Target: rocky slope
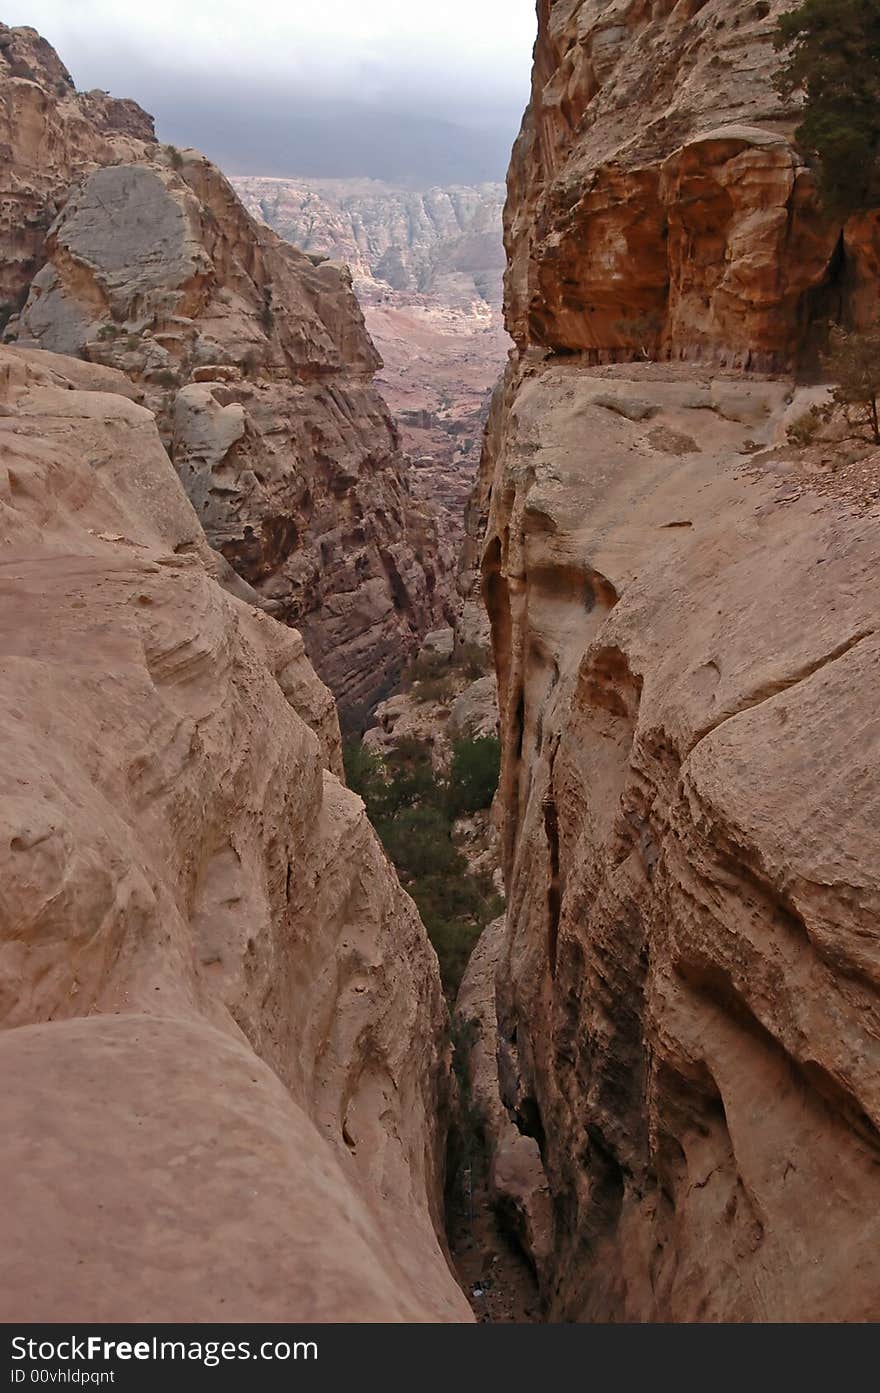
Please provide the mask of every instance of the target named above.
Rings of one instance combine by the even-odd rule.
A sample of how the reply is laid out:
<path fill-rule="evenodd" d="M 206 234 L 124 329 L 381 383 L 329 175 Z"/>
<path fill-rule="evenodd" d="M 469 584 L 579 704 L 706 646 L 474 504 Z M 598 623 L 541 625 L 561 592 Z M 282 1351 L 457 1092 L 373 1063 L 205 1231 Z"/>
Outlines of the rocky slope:
<path fill-rule="evenodd" d="M 792 123 L 766 85 L 774 60 L 767 38 L 778 4 L 542 2 L 533 99 L 513 161 L 508 209 L 508 320 L 520 351 L 494 404 L 464 566 L 479 568 L 492 626 L 501 704 L 507 926 L 481 956 L 494 967 L 499 1090 L 509 1118 L 538 1145 L 543 1168 L 522 1190 L 523 1241 L 546 1179 L 554 1208 L 551 1240 L 539 1226 L 534 1258 L 553 1320 L 869 1320 L 877 1310 L 880 1098 L 877 817 L 880 740 L 873 696 L 880 670 L 877 458 L 863 441 L 840 489 L 834 449 L 793 450 L 785 434 L 815 394 L 793 390 L 791 379 L 723 369 L 718 363 L 783 364 L 803 348 L 819 297 L 836 295 L 856 320 L 875 299 L 868 218 L 840 230 L 816 218 L 809 175 L 787 138 Z M 619 325 L 654 316 L 657 336 L 641 342 Z M 596 360 L 654 356 L 662 361 L 596 366 Z M 709 366 L 661 360 L 704 357 Z"/>
<path fill-rule="evenodd" d="M 57 355 L 0 349 L 0 667 L 5 733 L 0 796 L 0 1044 L 7 1081 L 3 1099 L 4 1271 L 0 1307 L 8 1320 L 458 1320 L 469 1314 L 438 1244 L 449 1070 L 444 1011 L 435 958 L 411 903 L 400 889 L 357 800 L 338 781 L 339 731 L 332 700 L 304 657 L 300 636 L 271 618 L 217 582 L 229 571 L 210 549 L 147 411 L 121 373 Z"/>
<path fill-rule="evenodd" d="M 142 389 L 210 539 L 278 617 L 300 626 L 310 655 L 337 697 L 344 725 L 353 729 L 391 688 L 422 633 L 447 614 L 442 555 L 430 510 L 412 493 L 395 426 L 371 382 L 379 362 L 344 269 L 329 263 L 318 265 L 250 218 L 220 173 L 195 151 L 181 152 L 136 138 L 129 104 L 101 107 L 98 115 L 123 127 L 124 136 L 100 143 L 98 118 L 90 115 L 98 99 L 60 91 L 61 82 L 34 31 L 14 30 L 6 50 L 32 54 L 31 78 L 0 66 L 0 96 L 9 114 L 7 161 L 13 191 L 26 187 L 43 212 L 39 236 L 11 221 L 7 236 L 27 303 L 6 329 L 9 339 L 120 368 Z M 24 100 L 34 108 L 30 124 L 19 118 Z M 33 256 L 44 263 L 27 290 Z M 86 125 L 88 138 L 76 141 L 76 122 Z M 61 201 L 64 206 L 47 232 L 46 225 Z"/>
<path fill-rule="evenodd" d="M 415 490 L 440 512 L 444 537 L 454 552 L 461 542 L 463 509 L 474 480 L 489 400 L 511 346 L 502 324 L 501 293 L 504 256 L 501 232 L 502 187 L 495 185 L 416 191 L 371 181 L 269 179 L 241 177 L 231 180 L 247 208 L 304 251 L 341 260 L 350 266 L 369 332 L 383 359 L 376 381 L 400 426 L 402 443 L 416 466 Z"/>

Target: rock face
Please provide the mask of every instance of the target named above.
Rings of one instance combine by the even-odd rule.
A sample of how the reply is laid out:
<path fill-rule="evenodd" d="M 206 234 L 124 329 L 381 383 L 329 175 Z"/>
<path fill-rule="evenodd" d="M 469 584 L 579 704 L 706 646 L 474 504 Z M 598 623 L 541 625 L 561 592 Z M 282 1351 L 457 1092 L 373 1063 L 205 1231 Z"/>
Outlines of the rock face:
<path fill-rule="evenodd" d="M 46 353 L 0 349 L 0 700 L 4 714 L 4 754 L 0 779 L 0 1043 L 4 1066 L 2 1185 L 6 1198 L 0 1307 L 6 1320 L 459 1320 L 470 1316 L 438 1244 L 449 1064 L 437 961 L 365 818 L 362 803 L 338 781 L 339 733 L 331 699 L 304 657 L 300 636 L 220 587 L 221 561 L 212 553 L 147 411 L 119 372 Z"/>
<path fill-rule="evenodd" d="M 211 542 L 254 589 L 276 616 L 301 628 L 310 656 L 337 697 L 345 727 L 358 728 L 375 702 L 389 691 L 423 632 L 446 616 L 445 567 L 430 509 L 412 493 L 395 426 L 371 382 L 379 363 L 344 268 L 314 262 L 250 218 L 227 182 L 203 156 L 128 138 L 124 153 L 85 143 L 92 169 L 72 191 L 48 232 L 41 231 L 43 265 L 7 335 L 16 341 L 118 367 L 142 388 Z M 68 104 L 89 112 L 98 98 L 58 97 L 45 81 L 29 86 L 56 125 Z M 24 180 L 41 154 L 37 144 L 13 154 L 18 179 Z M 56 182 L 81 173 L 61 148 Z M 15 94 L 22 80 L 0 75 L 0 87 Z"/>
<path fill-rule="evenodd" d="M 19 308 L 32 278 L 41 265 L 44 236 L 75 178 L 97 165 L 111 163 L 155 142 L 152 119 L 133 102 L 113 99 L 101 92 L 77 93 L 69 73 L 49 44 L 32 29 L 0 26 L 0 324 Z"/>
<path fill-rule="evenodd" d="M 504 255 L 501 228 L 503 186 L 493 185 L 417 191 L 371 181 L 265 179 L 240 176 L 231 181 L 248 209 L 308 254 L 328 255 L 349 265 L 370 334 L 384 360 L 376 381 L 400 426 L 402 444 L 415 465 L 414 490 L 438 510 L 444 539 L 455 553 L 461 543 L 463 510 L 476 473 L 489 399 L 504 366 L 511 343 L 502 324 L 501 296 Z"/>
<path fill-rule="evenodd" d="M 635 356 L 704 359 L 756 368 L 783 367 L 803 345 L 811 321 L 846 302 L 857 321 L 874 322 L 878 311 L 877 215 L 860 216 L 844 228 L 818 216 L 811 176 L 791 142 L 795 113 L 782 107 L 769 82 L 780 61 L 770 43 L 775 22 L 788 0 L 622 0 L 541 0 L 532 99 L 512 158 L 505 232 L 508 251 L 507 323 L 517 344 L 590 352 L 597 361 L 629 360 Z"/>
<path fill-rule="evenodd" d="M 821 282 L 840 231 L 823 229 L 767 80 L 772 5 L 542 3 L 533 100 L 515 156 L 510 185 L 508 317 L 521 350 L 494 402 L 461 582 L 478 568 L 492 624 L 504 751 L 501 789 L 508 913 L 495 971 L 498 1082 L 507 1117 L 537 1143 L 553 1202 L 553 1238 L 534 1253 L 551 1319 L 657 1321 L 867 1320 L 877 1311 L 880 1095 L 877 817 L 880 517 L 876 491 L 858 500 L 823 483 L 785 441 L 785 428 L 808 404 L 785 379 L 664 361 L 597 366 L 634 348 L 612 325 L 650 311 L 660 317 L 656 355 L 775 363 L 797 348 L 803 294 Z M 848 277 L 858 272 L 851 227 L 841 243 Z M 863 278 L 860 303 L 869 304 L 878 286 Z"/>
<path fill-rule="evenodd" d="M 859 517 L 844 503 L 792 484 L 786 465 L 767 450 L 761 465 L 739 454 L 747 439 L 772 440 L 786 385 L 676 377 L 665 367 L 607 369 L 611 383 L 585 368 L 551 363 L 509 386 L 512 400 L 503 436 L 489 445 L 495 485 L 483 568 L 501 684 L 508 932 L 498 981 L 501 1096 L 525 1133 L 539 1140 L 555 1204 L 556 1238 L 550 1309 L 558 1318 L 694 1321 L 867 1319 L 877 1304 L 878 1272 L 878 872 L 875 831 L 879 738 L 872 693 L 880 670 L 878 505 Z M 616 396 L 650 402 L 651 416 L 636 422 L 596 402 L 612 384 Z"/>

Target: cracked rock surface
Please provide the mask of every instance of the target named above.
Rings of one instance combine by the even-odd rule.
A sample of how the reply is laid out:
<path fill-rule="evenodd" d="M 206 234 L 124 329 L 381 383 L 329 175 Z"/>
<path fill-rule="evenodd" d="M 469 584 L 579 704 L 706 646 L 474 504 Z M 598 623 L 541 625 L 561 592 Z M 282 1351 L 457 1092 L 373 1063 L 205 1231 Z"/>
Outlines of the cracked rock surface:
<path fill-rule="evenodd" d="M 794 468 L 771 449 L 791 393 L 786 382 L 653 364 L 598 368 L 553 358 L 512 369 L 495 414 L 484 461 L 484 497 L 492 487 L 481 569 L 499 675 L 504 757 L 501 788 L 509 912 L 495 980 L 500 1095 L 520 1132 L 537 1140 L 555 1209 L 552 1259 L 536 1254 L 551 1318 L 582 1320 L 861 1320 L 876 1314 L 878 1294 L 880 1069 L 880 732 L 875 701 L 880 668 L 880 517 L 787 482 Z M 650 413 L 619 411 L 628 400 L 651 404 Z"/>

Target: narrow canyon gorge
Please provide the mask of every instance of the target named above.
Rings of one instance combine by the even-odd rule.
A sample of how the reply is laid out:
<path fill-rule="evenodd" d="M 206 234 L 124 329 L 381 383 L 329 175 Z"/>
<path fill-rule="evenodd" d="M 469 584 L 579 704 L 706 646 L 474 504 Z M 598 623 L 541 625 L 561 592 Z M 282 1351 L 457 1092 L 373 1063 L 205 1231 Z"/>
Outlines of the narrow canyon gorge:
<path fill-rule="evenodd" d="M 774 31 L 790 0 L 539 0 L 531 98 L 513 152 L 499 249 L 500 188 L 424 190 L 337 181 L 228 178 L 200 152 L 163 143 L 136 102 L 80 90 L 37 30 L 0 25 L 0 901 L 0 1174 L 6 1199 L 0 1313 L 5 1321 L 728 1323 L 874 1321 L 880 1312 L 880 724 L 880 445 L 837 408 L 822 363 L 828 321 L 868 332 L 880 315 L 880 209 L 834 216 L 796 139 L 797 103 L 779 93 Z"/>

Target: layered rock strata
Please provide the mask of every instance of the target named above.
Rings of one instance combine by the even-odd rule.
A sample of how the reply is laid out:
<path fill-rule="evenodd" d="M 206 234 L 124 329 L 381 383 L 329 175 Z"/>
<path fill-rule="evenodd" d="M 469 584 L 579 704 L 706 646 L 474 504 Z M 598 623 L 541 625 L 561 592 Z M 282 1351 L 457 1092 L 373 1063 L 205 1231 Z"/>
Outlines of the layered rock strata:
<path fill-rule="evenodd" d="M 5 1252 L 0 1307 L 7 1321 L 458 1320 L 470 1316 L 438 1243 L 450 1059 L 437 963 L 411 901 L 401 890 L 356 798 L 338 782 L 339 732 L 331 698 L 305 659 L 299 636 L 219 585 L 220 565 L 162 447 L 154 419 L 116 371 L 47 353 L 0 349 L 0 694 L 5 739 L 0 781 L 0 1042 L 6 1080 L 0 1129 Z"/>
<path fill-rule="evenodd" d="M 636 357 L 706 360 L 764 370 L 786 366 L 804 345 L 811 322 L 845 305 L 857 323 L 873 323 L 878 313 L 878 215 L 861 215 L 844 226 L 818 211 L 812 175 L 792 141 L 797 114 L 777 97 L 770 81 L 780 61 L 771 44 L 776 21 L 788 0 L 556 0 L 541 0 L 531 102 L 513 155 L 504 225 L 508 255 L 506 307 L 508 329 L 521 348 L 532 345 L 591 354 L 598 361 L 627 361 Z"/>
<path fill-rule="evenodd" d="M 117 367 L 141 387 L 211 542 L 259 593 L 273 614 L 301 629 L 311 658 L 336 694 L 345 727 L 361 726 L 372 706 L 392 688 L 421 634 L 448 614 L 444 562 L 431 509 L 412 493 L 395 425 L 371 381 L 381 362 L 366 332 L 346 269 L 327 262 L 319 265 L 252 220 L 220 173 L 200 155 L 135 139 L 82 142 L 76 159 L 56 129 L 73 107 L 83 122 L 90 109 L 85 97 L 57 94 L 48 69 L 27 80 L 0 71 L 0 86 L 18 134 L 9 158 L 17 184 L 30 183 L 45 215 L 37 253 L 26 238 L 18 258 L 43 263 L 6 335 L 15 341 Z M 26 141 L 14 108 L 22 83 L 39 110 L 40 129 Z M 54 154 L 52 197 L 38 173 L 47 144 Z M 41 44 L 31 30 L 12 31 L 12 42 L 35 49 Z M 64 193 L 62 210 L 48 229 L 66 176 L 68 186 L 86 168 L 92 171 Z"/>

